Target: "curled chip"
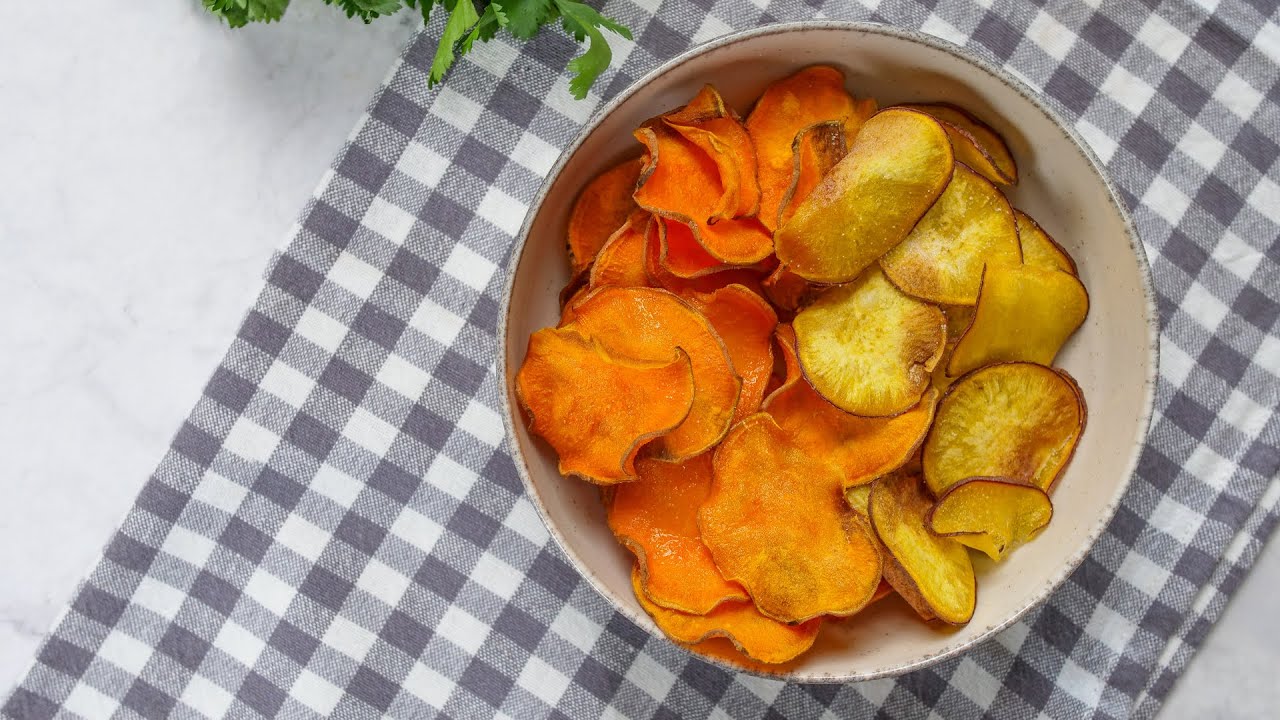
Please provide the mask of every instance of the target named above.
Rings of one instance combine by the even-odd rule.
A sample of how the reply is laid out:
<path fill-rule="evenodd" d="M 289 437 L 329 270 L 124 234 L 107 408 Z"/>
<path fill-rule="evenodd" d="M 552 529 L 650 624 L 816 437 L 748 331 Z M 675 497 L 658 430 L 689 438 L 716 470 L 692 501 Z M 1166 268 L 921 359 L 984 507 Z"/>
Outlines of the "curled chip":
<path fill-rule="evenodd" d="M 1005 185 L 1015 184 L 1018 179 L 1016 164 L 1005 142 L 994 130 L 964 110 L 950 104 L 918 104 L 905 106 L 927 113 L 944 123 L 955 148 L 956 160 L 965 163 L 994 183 Z"/>
<path fill-rule="evenodd" d="M 811 648 L 823 621 L 821 617 L 799 624 L 788 624 L 776 621 L 761 614 L 751 602 L 729 601 L 702 615 L 685 613 L 656 605 L 646 596 L 639 571 L 633 567 L 632 582 L 637 599 L 661 630 L 673 640 L 686 645 L 694 645 L 715 637 L 724 637 L 739 650 L 754 660 L 774 664 L 789 661 Z"/>
<path fill-rule="evenodd" d="M 573 328 L 584 336 L 595 339 L 613 354 L 647 360 L 668 359 L 676 347 L 687 352 L 692 367 L 695 390 L 692 408 L 683 422 L 655 444 L 661 458 L 678 461 L 702 453 L 716 444 L 727 431 L 738 401 L 740 380 L 735 374 L 724 343 L 703 315 L 673 294 L 661 289 L 604 287 L 593 292 L 575 305 Z"/>
<path fill-rule="evenodd" d="M 543 437 L 558 452 L 560 472 L 601 484 L 629 481 L 636 477 L 635 458 L 644 443 L 681 425 L 693 407 L 695 392 L 694 377 L 689 356 L 682 350 L 669 345 L 666 360 L 637 360 L 609 353 L 603 346 L 570 329 L 542 329 L 531 336 L 526 358 L 516 378 L 516 392 L 531 417 L 531 431 Z"/>
<path fill-rule="evenodd" d="M 813 282 L 836 283 L 851 281 L 889 249 L 902 242 L 947 186 L 954 164 L 952 148 L 941 125 L 928 115 L 911 110 L 890 108 L 874 114 L 856 135 L 846 156 L 826 176 L 775 235 L 776 253 L 783 266 Z"/>
<path fill-rule="evenodd" d="M 663 607 L 699 615 L 705 614 L 725 601 L 749 601 L 741 586 L 724 579 L 699 535 L 697 524 L 698 509 L 712 489 L 712 455 L 705 453 L 680 464 L 668 463 L 645 457 L 636 463 L 639 479 L 614 486 L 608 509 L 609 525 L 622 544 L 635 553 L 642 590 L 652 602 Z"/>
<path fill-rule="evenodd" d="M 724 263 L 736 265 L 749 265 L 768 257 L 773 248 L 768 231 L 753 217 L 725 219 L 718 214 L 723 211 L 725 192 L 718 165 L 706 152 L 664 123 L 652 123 L 635 131 L 635 136 L 648 147 L 649 160 L 642 171 L 634 197 L 639 206 L 662 217 L 689 223 L 697 240 L 708 253 Z"/>
<path fill-rule="evenodd" d="M 663 122 L 708 153 L 717 164 L 724 189 L 721 204 L 723 209 L 716 217 L 732 218 L 757 215 L 760 208 L 760 193 L 757 177 L 757 163 L 755 149 L 746 129 L 739 118 L 726 106 L 721 96 L 712 85 L 707 84 L 685 108 L 663 116 Z"/>
<path fill-rule="evenodd" d="M 790 184 L 781 204 L 777 225 L 781 226 L 794 214 L 795 210 L 812 192 L 821 181 L 849 151 L 843 124 L 837 121 L 829 121 L 812 125 L 798 132 L 793 144 L 793 171 Z"/>
<path fill-rule="evenodd" d="M 686 222 L 673 218 L 655 218 L 654 224 L 657 229 L 658 238 L 659 264 L 663 271 L 679 278 L 690 279 L 724 270 L 725 266 L 721 261 L 708 253 L 698 241 L 693 230 Z"/>
<path fill-rule="evenodd" d="M 647 212 L 636 210 L 628 219 L 609 239 L 598 253 L 589 273 L 589 287 L 593 289 L 607 285 L 622 286 L 648 286 L 650 281 L 645 270 L 646 243 L 652 218 Z"/>
<path fill-rule="evenodd" d="M 1015 220 L 1022 252 L 1024 263 L 1045 268 L 1058 270 L 1074 275 L 1078 275 L 1076 264 L 1069 254 L 1032 218 L 1021 210 L 1014 209 Z"/>
<path fill-rule="evenodd" d="M 874 110 L 874 102 L 858 102 L 844 89 L 845 78 L 841 71 L 831 66 L 815 65 L 801 70 L 770 85 L 759 98 L 746 121 L 746 126 L 756 150 L 761 197 L 760 219 L 769 229 L 775 229 L 778 215 L 792 180 L 793 166 L 793 143 L 798 133 L 808 126 L 825 121 L 837 121 L 846 126 L 846 135 L 851 139 Z"/>
<path fill-rule="evenodd" d="M 813 289 L 805 279 L 780 265 L 771 272 L 762 283 L 763 291 L 772 303 L 781 310 L 793 312 L 810 299 Z"/>
<path fill-rule="evenodd" d="M 733 284 L 709 293 L 690 293 L 684 296 L 686 300 L 705 315 L 724 342 L 735 370 L 742 381 L 740 397 L 734 418 L 734 422 L 758 411 L 764 398 L 765 389 L 774 367 L 772 337 L 777 324 L 776 312 L 762 296 L 742 285 Z"/>
<path fill-rule="evenodd" d="M 1070 459 L 1085 425 L 1086 413 L 1082 395 L 1074 380 L 1065 372 L 1028 362 L 1014 362 L 987 366 L 964 375 L 952 385 L 939 403 L 935 421 L 924 443 L 922 456 L 923 474 L 931 491 L 939 496 L 954 484 L 971 477 L 1002 477 L 1030 483 L 1047 492 Z"/>
<path fill-rule="evenodd" d="M 1065 272 L 1028 265 L 1007 266 L 995 265 L 986 268 L 972 322 L 958 341 L 949 360 L 947 372 L 954 377 L 984 365 L 1007 361 L 1025 361 L 1050 366 L 1061 347 L 1083 322 L 1088 312 L 1089 300 L 1084 287 L 1075 276 Z"/>
<path fill-rule="evenodd" d="M 575 273 L 587 268 L 606 241 L 626 220 L 636 205 L 632 197 L 642 166 L 641 158 L 631 158 L 597 176 L 584 187 L 575 202 L 568 221 L 567 244 L 571 267 Z"/>
<path fill-rule="evenodd" d="M 798 357 L 805 376 L 820 395 L 844 411 L 863 416 L 887 416 L 899 414 L 918 404 L 930 381 L 930 375 L 942 355 L 946 337 L 945 320 L 939 308 L 906 295 L 891 284 L 877 268 L 873 268 L 852 283 L 828 289 L 811 304 L 796 315 L 793 324 L 798 343 Z"/>
<path fill-rule="evenodd" d="M 880 263 L 890 280 L 908 294 L 940 304 L 973 305 L 976 301 L 984 265 L 1021 263 L 1021 252 L 1011 206 L 999 189 L 964 165 L 957 162 L 951 183 L 902 243 L 885 254 Z"/>
<path fill-rule="evenodd" d="M 976 605 L 976 582 L 968 550 L 957 541 L 932 534 L 924 522 L 933 502 L 917 475 L 905 473 L 892 473 L 873 482 L 869 500 L 870 518 L 876 533 L 888 552 L 884 567 L 885 578 L 921 616 L 927 619 L 936 618 L 951 624 L 964 624 L 970 620 Z"/>
<path fill-rule="evenodd" d="M 881 576 L 880 556 L 866 524 L 848 508 L 842 495 L 842 478 L 835 466 L 795 445 L 769 415 L 762 413 L 750 416 L 735 426 L 715 453 L 713 490 L 700 510 L 698 520 L 702 535 L 724 577 L 741 583 L 762 613 L 784 623 L 802 622 L 823 615 L 851 615 L 870 602 Z"/>
<path fill-rule="evenodd" d="M 1032 485 L 999 478 L 971 478 L 953 485 L 940 497 L 928 515 L 927 523 L 934 534 L 947 537 L 984 553 L 997 562 L 1015 547 L 1032 539 L 1050 522 L 1053 512 L 1051 501 L 1045 491 Z"/>
<path fill-rule="evenodd" d="M 764 408 L 798 446 L 815 456 L 826 458 L 840 469 L 845 488 L 868 482 L 903 465 L 922 442 L 932 421 L 938 393 L 931 387 L 913 408 L 892 418 L 864 417 L 850 414 L 832 405 L 820 396 L 802 376 L 796 355 L 794 334 L 790 326 L 779 326 L 776 336 L 783 355 L 787 374 L 783 385 L 768 397 Z"/>

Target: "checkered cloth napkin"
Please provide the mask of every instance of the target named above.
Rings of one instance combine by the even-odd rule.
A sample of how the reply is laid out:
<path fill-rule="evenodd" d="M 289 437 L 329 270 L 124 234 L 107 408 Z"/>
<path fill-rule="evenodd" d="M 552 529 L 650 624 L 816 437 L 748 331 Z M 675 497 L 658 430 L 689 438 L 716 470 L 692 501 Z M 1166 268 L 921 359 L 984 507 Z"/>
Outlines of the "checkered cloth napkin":
<path fill-rule="evenodd" d="M 1147 717 L 1153 714 L 1276 525 L 1280 450 L 1280 174 L 1280 28 L 1267 2 L 1155 2 L 1139 13 L 1131 4 L 863 1 L 866 5 L 720 0 L 658 4 L 612 0 L 605 10 L 634 29 L 636 41 L 616 43 L 617 66 L 587 102 L 571 101 L 562 68 L 577 47 L 551 32 L 522 47 L 494 41 L 461 63 L 442 90 L 427 91 L 427 73 L 438 25 L 412 42 L 267 273 L 265 290 L 131 512 L 2 710 L 9 718 L 210 716 L 697 717 L 869 715 L 878 708 L 886 716 Z M 495 366 L 497 307 L 512 239 L 545 173 L 595 106 L 668 57 L 732 29 L 821 15 L 921 28 L 993 59 L 1043 93 L 1092 145 L 1124 193 L 1152 261 L 1161 319 L 1162 365 L 1153 427 L 1129 494 L 1092 554 L 1046 605 L 971 653 L 897 679 L 844 685 L 800 685 L 727 672 L 647 633 L 610 609 L 570 568 L 522 492 L 504 436 Z"/>

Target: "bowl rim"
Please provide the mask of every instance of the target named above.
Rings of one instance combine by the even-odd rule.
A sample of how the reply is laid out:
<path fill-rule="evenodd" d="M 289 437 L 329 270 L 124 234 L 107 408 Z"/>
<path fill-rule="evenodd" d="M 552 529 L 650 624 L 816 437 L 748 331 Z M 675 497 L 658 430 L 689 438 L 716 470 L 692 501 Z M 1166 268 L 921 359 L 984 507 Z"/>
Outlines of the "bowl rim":
<path fill-rule="evenodd" d="M 1136 231 L 1127 206 L 1100 160 L 1079 134 L 1038 92 L 1007 70 L 964 47 L 921 31 L 875 22 L 828 20 L 805 20 L 765 25 L 734 32 L 692 47 L 652 69 L 595 110 L 549 170 L 528 209 L 509 254 L 498 317 L 498 365 L 502 386 L 499 395 L 515 467 L 527 494 L 548 533 L 584 580 L 615 610 L 658 637 L 701 660 L 732 671 L 788 682 L 819 683 L 846 683 L 894 677 L 922 669 L 969 651 L 990 639 L 1048 600 L 1086 558 L 1110 523 L 1135 474 L 1151 426 L 1159 367 L 1159 324 L 1151 269 L 1144 245 Z M 770 672 L 697 653 L 669 640 L 659 631 L 654 633 L 652 619 L 618 601 L 571 547 L 552 521 L 533 483 L 527 460 L 514 436 L 517 411 L 510 398 L 508 342 L 511 301 L 517 269 L 522 259 L 531 226 L 552 186 L 583 143 L 620 106 L 640 90 L 679 65 L 716 50 L 759 37 L 811 30 L 832 30 L 886 36 L 921 44 L 948 54 L 996 78 L 1025 99 L 1051 121 L 1085 159 L 1096 177 L 1105 186 L 1109 202 L 1122 221 L 1124 234 L 1138 263 L 1147 329 L 1148 372 L 1144 382 L 1144 406 L 1138 424 L 1140 443 L 1136 446 L 1113 493 L 1100 512 L 1083 548 L 1070 557 L 1033 598 L 1006 618 L 987 627 L 966 642 L 908 663 L 861 672 L 798 674 L 793 671 Z"/>

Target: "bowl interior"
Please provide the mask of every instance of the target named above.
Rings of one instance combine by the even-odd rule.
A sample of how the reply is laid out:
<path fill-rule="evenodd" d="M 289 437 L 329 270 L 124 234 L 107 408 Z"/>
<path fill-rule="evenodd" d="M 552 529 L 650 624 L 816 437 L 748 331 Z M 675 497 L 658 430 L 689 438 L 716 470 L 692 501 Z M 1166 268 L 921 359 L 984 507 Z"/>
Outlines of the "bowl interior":
<path fill-rule="evenodd" d="M 999 564 L 975 559 L 979 590 L 976 614 L 965 628 L 941 629 L 921 623 L 898 597 L 880 602 L 850 620 L 829 623 L 812 651 L 782 670 L 796 680 L 854 680 L 903 672 L 960 651 L 1005 626 L 1047 596 L 1081 560 L 1110 517 L 1134 467 L 1150 411 L 1155 354 L 1146 265 L 1119 204 L 1085 152 L 1024 91 L 938 42 L 898 30 L 861 25 L 810 24 L 769 28 L 721 40 L 641 82 L 606 111 L 552 178 L 526 224 L 527 236 L 515 259 L 504 341 L 509 421 L 521 471 L 551 530 L 580 571 L 614 604 L 643 626 L 656 630 L 633 598 L 629 582 L 630 554 L 613 540 L 595 487 L 559 477 L 553 450 L 529 434 L 512 392 L 513 375 L 522 363 L 530 333 L 559 321 L 558 291 L 569 280 L 564 245 L 566 218 L 577 192 L 590 177 L 640 149 L 629 133 L 645 119 L 684 103 L 708 81 L 742 114 L 768 83 L 812 63 L 840 66 L 856 96 L 872 95 L 883 105 L 912 101 L 954 102 L 990 122 L 1007 140 L 1019 164 L 1021 182 L 1008 193 L 1013 203 L 1036 218 L 1075 258 L 1091 298 L 1091 313 L 1056 361 L 1080 382 L 1089 406 L 1089 421 L 1073 462 L 1054 490 L 1055 518 L 1042 535 Z"/>

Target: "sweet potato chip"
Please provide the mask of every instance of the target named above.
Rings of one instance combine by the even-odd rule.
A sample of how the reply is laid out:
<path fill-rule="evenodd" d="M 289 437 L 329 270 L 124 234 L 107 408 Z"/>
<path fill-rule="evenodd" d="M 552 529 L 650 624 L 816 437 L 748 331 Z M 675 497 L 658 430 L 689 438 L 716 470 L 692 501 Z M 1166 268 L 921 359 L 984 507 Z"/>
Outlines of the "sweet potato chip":
<path fill-rule="evenodd" d="M 871 522 L 877 535 L 888 551 L 884 569 L 886 579 L 918 613 L 927 619 L 936 618 L 951 624 L 964 624 L 970 620 L 976 605 L 976 581 L 968 552 L 964 546 L 951 539 L 934 535 L 925 525 L 926 516 L 933 504 L 919 477 L 905 473 L 892 473 L 875 481 L 870 492 L 869 505 Z"/>
<path fill-rule="evenodd" d="M 801 374 L 796 354 L 794 333 L 789 326 L 779 326 L 776 336 L 787 370 L 787 378 L 783 385 L 768 397 L 764 408 L 798 446 L 816 456 L 825 458 L 839 467 L 845 488 L 868 482 L 903 465 L 921 443 L 932 421 L 938 393 L 929 388 L 914 408 L 893 417 L 885 418 L 852 415 L 834 406 L 821 397 Z"/>
<path fill-rule="evenodd" d="M 1050 366 L 1061 347 L 1083 322 L 1088 312 L 1089 300 L 1084 287 L 1075 276 L 1065 272 L 1028 265 L 1005 266 L 996 265 L 986 268 L 972 322 L 958 341 L 950 357 L 947 371 L 953 378 L 981 366 L 1004 361 L 1025 361 Z"/>
<path fill-rule="evenodd" d="M 954 383 L 940 401 L 934 423 L 923 445 L 923 472 L 930 489 L 938 496 L 957 483 L 969 477 L 1002 477 L 1030 483 L 1048 492 L 1071 457 L 1084 427 L 1087 414 L 1079 388 L 1066 372 L 1027 362 L 1013 362 L 987 366 L 966 374 Z"/>
<path fill-rule="evenodd" d="M 636 476 L 635 459 L 642 444 L 681 425 L 693 407 L 695 388 L 690 356 L 683 350 L 669 345 L 666 359 L 640 360 L 609 353 L 601 344 L 585 338 L 572 329 L 543 329 L 531 335 L 527 355 L 515 381 L 518 398 L 531 416 L 530 431 L 543 437 L 558 452 L 560 473 L 578 476 L 601 485 L 632 480 Z"/>
<path fill-rule="evenodd" d="M 690 104 L 678 111 L 663 116 L 664 122 L 706 152 L 716 162 L 724 190 L 721 211 L 713 216 L 727 218 L 754 216 L 760 211 L 760 192 L 757 179 L 757 164 L 755 150 L 747 131 L 738 117 L 727 107 L 714 87 L 707 84 Z"/>
<path fill-rule="evenodd" d="M 697 240 L 707 252 L 724 263 L 747 266 L 768 257 L 773 248 L 768 231 L 754 218 L 721 219 L 717 213 L 722 211 L 724 188 L 716 162 L 701 149 L 666 124 L 656 123 L 638 129 L 634 135 L 649 148 L 649 160 L 642 172 L 634 197 L 639 206 L 660 216 L 689 223 Z"/>
<path fill-rule="evenodd" d="M 746 126 L 756 150 L 761 197 L 760 218 L 771 230 L 776 228 L 777 217 L 793 178 L 793 143 L 798 133 L 808 126 L 825 121 L 844 121 L 849 119 L 860 127 L 865 118 L 856 113 L 854 98 L 845 90 L 843 73 L 834 67 L 819 65 L 806 68 L 771 84 L 760 97 L 746 120 Z"/>
<path fill-rule="evenodd" d="M 749 601 L 745 591 L 738 585 L 724 579 L 700 537 L 697 522 L 698 509 L 710 492 L 712 481 L 712 454 L 705 453 L 679 464 L 645 458 L 636 462 L 639 480 L 614 486 L 608 513 L 609 524 L 615 535 L 637 557 L 637 567 L 644 593 L 654 603 L 663 607 L 699 615 L 705 614 L 721 603 L 730 600 Z"/>
<path fill-rule="evenodd" d="M 956 159 L 970 166 L 995 183 L 1006 185 L 1015 184 L 1018 179 L 1016 164 L 1004 140 L 990 127 L 966 111 L 956 106 L 947 104 L 917 104 L 907 106 L 927 113 L 950 126 L 948 130 L 956 147 Z M 970 164 L 970 159 L 978 164 Z"/>
<path fill-rule="evenodd" d="M 795 445 L 771 417 L 761 412 L 737 423 L 715 453 L 713 491 L 700 510 L 698 520 L 703 539 L 725 577 L 743 585 L 761 613 L 782 622 L 802 622 L 823 615 L 851 615 L 869 602 L 880 580 L 880 557 L 866 525 L 847 507 L 842 495 L 842 478 L 835 466 Z"/>
<path fill-rule="evenodd" d="M 1011 206 L 999 189 L 964 165 L 957 162 L 951 183 L 903 242 L 886 253 L 880 263 L 889 279 L 906 293 L 936 303 L 972 306 L 976 301 L 984 265 L 1021 264 L 1021 252 Z"/>
<path fill-rule="evenodd" d="M 684 613 L 659 606 L 646 597 L 639 570 L 633 568 L 632 581 L 637 600 L 662 631 L 675 642 L 692 646 L 714 637 L 722 637 L 728 640 L 739 650 L 754 660 L 774 664 L 788 661 L 807 651 L 813 644 L 824 619 L 820 617 L 795 625 L 779 622 L 762 615 L 751 602 L 729 601 L 702 615 Z"/>
<path fill-rule="evenodd" d="M 887 251 L 904 240 L 948 184 L 954 164 L 951 146 L 941 125 L 930 116 L 912 110 L 893 108 L 876 113 L 864 124 L 845 156 L 796 210 L 792 218 L 775 233 L 776 253 L 783 266 L 813 282 L 836 283 L 852 280 Z"/>
<path fill-rule="evenodd" d="M 930 380 L 930 374 L 941 357 L 946 337 L 945 320 L 939 308 L 906 295 L 891 284 L 877 268 L 872 268 L 852 283 L 828 289 L 811 304 L 796 315 L 793 325 L 797 338 L 799 360 L 806 377 L 820 395 L 844 411 L 863 416 L 889 416 L 903 412 L 918 404 Z"/>
<path fill-rule="evenodd" d="M 1023 256 L 1025 264 L 1058 270 L 1074 275 L 1078 275 L 1077 266 L 1069 254 L 1032 218 L 1021 210 L 1013 209 Z"/>
<path fill-rule="evenodd" d="M 677 461 L 702 453 L 716 444 L 727 431 L 738 400 L 740 380 L 735 374 L 724 343 L 703 315 L 673 294 L 661 289 L 605 287 L 593 292 L 576 305 L 573 327 L 582 335 L 598 340 L 609 351 L 623 356 L 649 360 L 667 359 L 676 347 L 688 353 L 693 372 L 695 395 L 692 408 L 683 422 L 654 445 L 662 458 Z"/>
<path fill-rule="evenodd" d="M 927 517 L 928 527 L 937 535 L 949 537 L 962 544 L 984 553 L 997 562 L 1011 550 L 1035 537 L 1051 521 L 1053 510 L 1049 496 L 1041 489 L 1032 485 L 998 478 L 971 478 L 953 485 L 939 498 Z"/>
<path fill-rule="evenodd" d="M 685 222 L 675 218 L 654 218 L 658 233 L 660 260 L 660 265 L 664 271 L 677 277 L 687 279 L 694 278 L 720 271 L 725 269 L 725 265 L 718 259 L 709 254 L 697 239 L 692 228 Z"/>
<path fill-rule="evenodd" d="M 734 418 L 734 422 L 758 411 L 764 398 L 765 389 L 774 366 L 772 337 L 777 324 L 777 314 L 765 299 L 745 286 L 734 284 L 710 293 L 690 293 L 683 297 L 705 315 L 724 342 L 735 370 L 742 380 L 741 392 Z"/>
<path fill-rule="evenodd" d="M 810 126 L 800 131 L 793 142 L 793 172 L 790 184 L 779 211 L 778 226 L 785 224 L 794 214 L 796 209 L 822 180 L 849 151 L 843 124 L 838 121 L 828 121 Z"/>
<path fill-rule="evenodd" d="M 635 211 L 628 219 L 609 239 L 599 251 L 589 273 L 589 287 L 593 289 L 608 285 L 623 286 L 649 286 L 649 279 L 645 269 L 646 244 L 652 217 L 643 211 Z"/>
<path fill-rule="evenodd" d="M 814 288 L 805 279 L 782 266 L 778 266 L 762 283 L 763 291 L 770 301 L 781 310 L 793 312 L 810 299 Z"/>
<path fill-rule="evenodd" d="M 588 267 L 604 243 L 627 219 L 636 206 L 632 196 L 640 174 L 642 163 L 640 158 L 632 158 L 621 163 L 595 177 L 583 189 L 576 200 L 569 217 L 567 236 L 568 252 L 572 269 L 576 273 Z"/>

